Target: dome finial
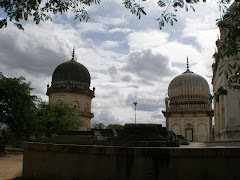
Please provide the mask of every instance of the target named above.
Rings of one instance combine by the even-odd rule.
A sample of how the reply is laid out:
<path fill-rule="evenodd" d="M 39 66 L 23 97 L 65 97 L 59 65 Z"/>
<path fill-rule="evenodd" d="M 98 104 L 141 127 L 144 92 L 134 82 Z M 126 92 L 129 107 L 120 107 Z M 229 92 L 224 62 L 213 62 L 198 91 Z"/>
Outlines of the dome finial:
<path fill-rule="evenodd" d="M 75 60 L 75 45 L 73 48 L 72 56 L 72 60 Z"/>
<path fill-rule="evenodd" d="M 189 71 L 189 64 L 188 55 L 187 58 L 187 71 Z"/>

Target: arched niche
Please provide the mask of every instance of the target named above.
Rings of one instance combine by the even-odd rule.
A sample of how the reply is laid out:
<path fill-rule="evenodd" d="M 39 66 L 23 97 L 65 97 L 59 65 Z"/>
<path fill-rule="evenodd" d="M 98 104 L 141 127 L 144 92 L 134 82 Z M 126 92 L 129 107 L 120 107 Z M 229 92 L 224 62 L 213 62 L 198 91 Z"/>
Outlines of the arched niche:
<path fill-rule="evenodd" d="M 177 135 L 181 135 L 182 134 L 181 131 L 182 133 L 181 128 L 180 124 L 176 123 L 174 123 L 171 127 L 171 131 L 172 131 Z"/>

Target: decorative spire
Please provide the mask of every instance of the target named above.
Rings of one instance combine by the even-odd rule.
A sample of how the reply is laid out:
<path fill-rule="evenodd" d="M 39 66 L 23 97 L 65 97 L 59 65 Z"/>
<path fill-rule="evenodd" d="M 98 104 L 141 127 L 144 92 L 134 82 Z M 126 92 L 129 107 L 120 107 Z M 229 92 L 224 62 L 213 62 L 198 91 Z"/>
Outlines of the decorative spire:
<path fill-rule="evenodd" d="M 73 47 L 72 58 L 72 60 L 75 60 L 75 47 Z"/>
<path fill-rule="evenodd" d="M 187 71 L 189 71 L 189 64 L 188 55 L 187 58 Z"/>

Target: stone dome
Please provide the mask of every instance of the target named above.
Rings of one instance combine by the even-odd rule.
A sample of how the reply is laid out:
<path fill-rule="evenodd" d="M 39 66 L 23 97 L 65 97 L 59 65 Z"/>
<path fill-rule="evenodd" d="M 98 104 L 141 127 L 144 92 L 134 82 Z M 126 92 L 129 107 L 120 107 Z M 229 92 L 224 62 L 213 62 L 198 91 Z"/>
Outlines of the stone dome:
<path fill-rule="evenodd" d="M 90 87 L 90 74 L 87 68 L 83 65 L 74 60 L 74 56 L 71 60 L 61 64 L 54 70 L 52 78 L 52 82 L 53 86 L 55 84 L 71 82 L 72 83 L 81 84 L 84 86 Z"/>
<path fill-rule="evenodd" d="M 178 109 L 180 110 L 185 109 L 198 108 L 194 110 L 196 110 L 210 108 L 209 95 L 210 93 L 209 86 L 206 80 L 201 76 L 192 72 L 187 69 L 187 71 L 176 77 L 171 81 L 168 88 L 169 104 L 170 108 Z"/>

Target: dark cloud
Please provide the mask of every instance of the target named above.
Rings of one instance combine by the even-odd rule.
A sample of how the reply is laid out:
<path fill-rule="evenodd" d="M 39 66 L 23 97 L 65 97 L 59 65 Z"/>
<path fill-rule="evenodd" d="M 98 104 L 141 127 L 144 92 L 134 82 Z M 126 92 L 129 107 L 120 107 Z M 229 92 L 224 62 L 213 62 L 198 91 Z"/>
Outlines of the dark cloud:
<path fill-rule="evenodd" d="M 159 111 L 163 106 L 164 105 L 162 101 L 163 101 L 161 97 L 157 95 L 151 95 L 151 92 L 147 93 L 129 93 L 127 98 L 125 100 L 126 105 L 129 106 L 131 105 L 132 107 L 133 102 L 137 101 L 138 102 L 137 106 L 137 110 L 142 111 Z"/>
<path fill-rule="evenodd" d="M 124 82 L 131 82 L 132 81 L 132 77 L 131 76 L 127 74 L 128 75 L 125 75 L 120 79 Z"/>
<path fill-rule="evenodd" d="M 110 76 L 112 79 L 116 79 L 118 74 L 118 71 L 116 67 L 114 66 L 112 66 L 108 68 L 107 71 Z"/>
<path fill-rule="evenodd" d="M 145 50 L 133 52 L 129 54 L 128 60 L 126 64 L 122 69 L 124 71 L 133 74 L 138 77 L 141 81 L 146 82 L 157 82 L 155 81 L 162 79 L 160 78 L 166 77 L 175 73 L 175 72 L 170 69 L 169 61 L 168 57 L 164 56 L 160 54 L 153 54 L 153 52 L 149 49 Z"/>
<path fill-rule="evenodd" d="M 9 30 L 14 34 L 11 35 L 6 31 L 1 32 L 0 41 L 0 50 L 1 64 L 5 66 L 13 72 L 22 70 L 26 73 L 39 77 L 39 76 L 44 77 L 51 76 L 55 68 L 62 62 L 66 61 L 65 51 L 60 47 L 56 47 L 56 49 L 51 48 L 45 44 L 41 42 L 41 35 L 38 40 L 36 37 L 31 37 L 31 33 L 19 31 L 18 29 L 11 29 L 9 26 Z M 71 58 L 69 56 L 69 61 Z"/>
<path fill-rule="evenodd" d="M 151 118 L 156 119 L 164 119 L 164 118 L 163 114 L 155 114 L 151 116 L 153 117 Z"/>

